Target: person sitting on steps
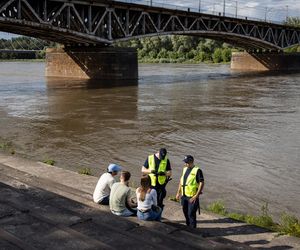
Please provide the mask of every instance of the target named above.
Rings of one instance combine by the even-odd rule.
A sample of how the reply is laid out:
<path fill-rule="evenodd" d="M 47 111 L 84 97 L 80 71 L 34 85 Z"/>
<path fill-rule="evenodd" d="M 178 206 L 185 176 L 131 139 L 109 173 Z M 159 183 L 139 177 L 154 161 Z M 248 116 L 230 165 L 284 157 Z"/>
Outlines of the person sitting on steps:
<path fill-rule="evenodd" d="M 129 185 L 129 180 L 131 176 L 130 172 L 126 171 L 122 171 L 120 175 L 120 182 L 116 183 L 114 183 L 111 189 L 110 198 L 109 203 L 111 212 L 116 215 L 121 216 L 127 217 L 129 216 L 136 215 L 136 203 L 133 201 L 132 192 L 128 185 Z"/>
<path fill-rule="evenodd" d="M 151 180 L 149 176 L 148 175 L 144 175 L 141 179 L 141 185 L 136 191 L 137 201 L 138 205 L 137 216 L 140 220 L 153 221 L 151 220 L 160 221 L 161 217 L 162 210 L 161 208 L 157 206 L 157 194 L 155 189 L 151 189 Z"/>
<path fill-rule="evenodd" d="M 98 181 L 93 194 L 93 198 L 94 202 L 103 205 L 109 205 L 109 197 L 112 185 L 116 182 L 115 177 L 121 169 L 120 165 L 114 164 L 109 164 L 108 168 L 106 173 L 102 174 Z"/>

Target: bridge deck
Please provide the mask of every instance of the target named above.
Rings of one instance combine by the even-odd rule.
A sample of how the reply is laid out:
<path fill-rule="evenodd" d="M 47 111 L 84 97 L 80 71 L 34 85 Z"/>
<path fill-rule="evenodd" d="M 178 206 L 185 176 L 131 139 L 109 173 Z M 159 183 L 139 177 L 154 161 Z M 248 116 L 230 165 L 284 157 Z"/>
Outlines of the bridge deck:
<path fill-rule="evenodd" d="M 102 46 L 111 44 L 118 41 L 127 40 L 149 36 L 166 35 L 176 34 L 198 36 L 220 40 L 248 49 L 257 49 L 280 50 L 300 43 L 300 29 L 273 23 L 229 17 L 220 15 L 214 15 L 186 10 L 170 9 L 154 6 L 148 6 L 132 3 L 103 0 L 96 0 L 92 1 L 84 0 L 71 1 L 65 0 L 48 0 L 42 1 L 24 0 L 20 1 L 16 0 L 0 0 L 0 30 L 2 31 L 20 34 L 57 42 L 67 45 L 85 46 L 98 45 Z"/>

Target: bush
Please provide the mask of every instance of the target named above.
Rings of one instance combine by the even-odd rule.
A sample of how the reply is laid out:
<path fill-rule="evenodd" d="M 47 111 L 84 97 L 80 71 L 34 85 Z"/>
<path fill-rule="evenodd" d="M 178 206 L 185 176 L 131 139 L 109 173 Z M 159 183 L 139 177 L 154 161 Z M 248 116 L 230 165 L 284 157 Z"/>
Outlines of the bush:
<path fill-rule="evenodd" d="M 208 210 L 214 213 L 222 215 L 226 215 L 227 211 L 226 210 L 223 202 L 221 201 L 217 201 L 208 206 Z"/>
<path fill-rule="evenodd" d="M 262 212 L 260 216 L 258 216 L 246 215 L 245 221 L 250 224 L 256 225 L 262 227 L 270 229 L 274 229 L 275 225 L 275 224 L 272 218 L 269 214 L 268 205 L 268 203 L 266 203 L 266 204 L 262 206 L 261 211 Z"/>
<path fill-rule="evenodd" d="M 196 57 L 194 57 L 197 62 L 203 62 L 208 60 L 209 57 L 210 56 L 203 51 L 198 52 L 195 56 Z"/>
<path fill-rule="evenodd" d="M 44 50 L 37 52 L 36 55 L 36 59 L 45 59 L 46 55 L 46 51 Z"/>
<path fill-rule="evenodd" d="M 175 61 L 178 63 L 182 63 L 186 61 L 185 58 L 179 58 Z"/>
<path fill-rule="evenodd" d="M 294 216 L 284 213 L 281 217 L 281 221 L 279 227 L 278 225 L 278 229 L 281 233 L 286 234 L 293 236 L 300 237 L 300 223 L 298 219 Z"/>
<path fill-rule="evenodd" d="M 157 58 L 163 59 L 168 58 L 168 53 L 166 49 L 164 48 L 163 47 L 159 53 L 158 52 Z"/>
<path fill-rule="evenodd" d="M 42 162 L 44 163 L 52 166 L 55 164 L 55 161 L 51 159 L 46 159 Z"/>
<path fill-rule="evenodd" d="M 160 58 L 159 61 L 159 63 L 170 63 L 170 59 L 166 58 Z"/>
<path fill-rule="evenodd" d="M 4 150 L 8 148 L 9 147 L 8 143 L 4 142 L 5 143 L 0 143 L 0 149 L 3 149 Z"/>
<path fill-rule="evenodd" d="M 83 169 L 79 169 L 78 173 L 84 175 L 92 175 L 91 169 L 89 168 L 81 168 Z"/>
<path fill-rule="evenodd" d="M 231 60 L 231 50 L 228 48 L 226 48 L 222 50 L 222 61 L 225 62 L 230 62 Z"/>
<path fill-rule="evenodd" d="M 216 49 L 215 50 L 213 54 L 212 57 L 214 63 L 220 63 L 222 60 L 222 49 L 218 48 Z"/>

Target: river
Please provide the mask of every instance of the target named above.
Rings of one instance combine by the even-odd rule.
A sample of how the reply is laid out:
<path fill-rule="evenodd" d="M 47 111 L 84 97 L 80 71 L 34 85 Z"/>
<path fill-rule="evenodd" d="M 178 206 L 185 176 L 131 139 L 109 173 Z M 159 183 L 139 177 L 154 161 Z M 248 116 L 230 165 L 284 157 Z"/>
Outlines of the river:
<path fill-rule="evenodd" d="M 141 168 L 148 154 L 154 153 L 162 146 L 167 147 L 173 171 L 173 179 L 168 185 L 168 195 L 175 195 L 183 165 L 182 160 L 185 154 L 193 155 L 197 164 L 203 169 L 205 180 L 205 188 L 201 203 L 205 205 L 217 200 L 222 200 L 229 211 L 259 213 L 261 206 L 267 202 L 271 213 L 277 217 L 284 211 L 300 217 L 300 74 L 286 74 L 262 73 L 258 74 L 231 72 L 228 65 L 200 65 L 170 64 L 140 65 L 138 84 L 133 85 L 93 88 L 72 88 L 65 82 L 59 85 L 55 79 L 45 79 L 44 74 L 45 63 L 37 62 L 0 62 L 0 142 L 11 142 L 16 154 L 37 160 L 54 159 L 57 165 L 75 171 L 85 167 L 91 168 L 94 175 L 99 176 L 110 162 L 118 163 L 131 172 L 133 182 L 137 185 Z"/>

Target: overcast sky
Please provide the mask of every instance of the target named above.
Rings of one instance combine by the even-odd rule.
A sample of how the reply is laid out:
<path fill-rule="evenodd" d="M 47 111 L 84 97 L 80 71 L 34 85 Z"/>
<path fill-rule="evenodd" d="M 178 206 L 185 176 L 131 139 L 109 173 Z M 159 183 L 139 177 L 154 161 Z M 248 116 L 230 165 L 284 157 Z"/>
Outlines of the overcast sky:
<path fill-rule="evenodd" d="M 271 21 L 280 22 L 284 21 L 287 15 L 288 16 L 300 17 L 300 0 L 234 0 L 225 0 L 225 11 L 226 15 L 230 16 L 234 16 L 237 14 L 240 18 L 245 17 L 265 20 L 266 19 Z M 168 6 L 166 5 L 175 5 L 180 6 L 183 8 L 189 8 L 192 10 L 197 11 L 199 7 L 199 1 L 201 4 L 201 10 L 202 12 L 218 14 L 219 12 L 223 14 L 223 6 L 224 0 L 152 0 L 154 5 L 156 4 Z M 9 34 L 0 32 L 0 38 L 7 38 L 11 37 Z M 128 1 L 145 2 L 150 2 L 150 0 L 119 0 L 124 2 Z"/>
<path fill-rule="evenodd" d="M 281 21 L 285 20 L 286 16 L 300 16 L 300 0 L 251 0 L 253 1 L 245 0 L 225 0 L 226 7 L 225 12 L 229 15 L 236 15 L 236 6 L 237 8 L 237 14 L 240 16 L 244 16 L 265 19 L 266 16 L 268 20 Z M 201 2 L 201 10 L 205 12 L 213 12 L 217 13 L 219 12 L 223 13 L 223 6 L 224 0 L 161 0 L 153 0 L 153 2 L 158 2 L 166 4 L 172 4 L 182 6 L 188 6 L 192 8 L 199 9 L 199 2 Z"/>

